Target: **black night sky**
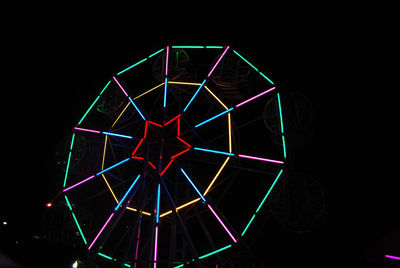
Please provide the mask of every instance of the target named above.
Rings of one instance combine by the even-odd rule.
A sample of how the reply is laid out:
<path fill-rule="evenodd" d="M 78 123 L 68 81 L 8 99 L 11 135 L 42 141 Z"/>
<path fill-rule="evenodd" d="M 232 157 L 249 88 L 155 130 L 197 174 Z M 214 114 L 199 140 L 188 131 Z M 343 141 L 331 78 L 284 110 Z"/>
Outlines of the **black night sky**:
<path fill-rule="evenodd" d="M 331 7 L 318 8 L 304 7 L 296 12 L 280 11 L 280 15 L 268 7 L 255 6 L 228 10 L 222 7 L 203 7 L 196 11 L 179 6 L 153 12 L 150 7 L 130 8 L 130 13 L 122 7 L 115 7 L 107 12 L 97 13 L 90 8 L 83 10 L 58 8 L 49 14 L 42 12 L 29 15 L 12 27 L 6 26 L 3 42 L 3 60 L 2 93 L 3 107 L 2 150 L 3 154 L 0 199 L 0 254 L 28 267 L 63 267 L 61 262 L 54 266 L 55 258 L 62 259 L 67 247 L 52 247 L 41 237 L 43 226 L 42 218 L 47 209 L 45 205 L 60 191 L 62 184 L 56 156 L 57 146 L 72 129 L 99 90 L 111 76 L 134 59 L 139 59 L 169 44 L 207 45 L 229 45 L 246 52 L 252 62 L 271 77 L 282 90 L 300 92 L 311 101 L 315 115 L 313 137 L 307 144 L 294 152 L 300 170 L 310 172 L 321 184 L 326 202 L 326 217 L 322 224 L 309 232 L 296 233 L 286 229 L 273 220 L 267 221 L 262 238 L 268 245 L 257 243 L 256 253 L 269 267 L 344 267 L 395 267 L 396 262 L 384 260 L 384 253 L 400 256 L 399 188 L 395 186 L 396 174 L 390 171 L 390 166 L 395 165 L 397 156 L 395 146 L 394 135 L 388 128 L 388 115 L 394 114 L 394 106 L 384 104 L 389 88 L 377 88 L 373 85 L 379 70 L 374 71 L 375 65 L 374 46 L 370 41 L 368 17 L 353 21 L 347 12 L 332 11 Z M 264 254 L 263 250 L 273 252 Z"/>

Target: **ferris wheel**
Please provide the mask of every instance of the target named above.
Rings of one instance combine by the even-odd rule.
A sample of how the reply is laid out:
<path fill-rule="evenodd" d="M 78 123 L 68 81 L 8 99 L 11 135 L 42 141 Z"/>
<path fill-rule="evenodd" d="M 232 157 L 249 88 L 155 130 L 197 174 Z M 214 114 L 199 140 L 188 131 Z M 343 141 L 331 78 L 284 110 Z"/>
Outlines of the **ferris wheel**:
<path fill-rule="evenodd" d="M 215 257 L 240 246 L 275 185 L 284 171 L 286 156 L 284 129 L 280 96 L 274 82 L 244 57 L 244 53 L 227 46 L 166 46 L 124 68 L 109 79 L 73 129 L 70 140 L 62 193 L 90 259 L 121 267 L 180 267 L 201 263 L 205 265 Z M 273 142 L 263 120 L 264 106 L 269 101 L 276 101 L 275 110 L 271 112 L 279 124 L 280 143 Z"/>

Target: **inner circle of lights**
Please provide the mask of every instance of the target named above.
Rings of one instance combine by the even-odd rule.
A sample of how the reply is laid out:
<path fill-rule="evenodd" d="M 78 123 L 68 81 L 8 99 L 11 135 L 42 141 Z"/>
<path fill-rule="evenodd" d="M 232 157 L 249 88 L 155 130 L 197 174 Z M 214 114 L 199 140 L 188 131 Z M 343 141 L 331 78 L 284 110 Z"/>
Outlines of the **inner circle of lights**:
<path fill-rule="evenodd" d="M 285 139 L 280 96 L 271 80 L 237 51 L 228 46 L 168 46 L 159 50 L 119 72 L 110 79 L 73 129 L 63 186 L 64 197 L 83 242 L 92 257 L 99 256 L 127 267 L 135 267 L 146 262 L 156 268 L 158 264 L 168 263 L 170 267 L 182 267 L 192 262 L 202 261 L 208 257 L 228 249 L 240 243 L 281 175 L 286 158 Z M 245 223 L 238 228 L 233 226 L 220 208 L 216 197 L 211 198 L 211 193 L 221 184 L 230 178 L 222 179 L 224 171 L 230 166 L 234 169 L 237 161 L 249 161 L 258 165 L 266 165 L 273 167 L 272 175 L 262 195 L 257 197 L 257 205 L 249 208 L 244 200 L 242 210 L 247 210 Z M 270 95 L 276 97 L 282 142 L 277 159 L 247 153 L 243 150 L 235 147 L 234 122 L 232 118 L 235 113 L 246 113 L 246 108 Z M 257 87 L 241 100 L 235 103 L 227 102 L 222 99 L 217 85 L 212 81 L 215 70 L 223 71 L 224 65 L 224 58 L 228 53 L 230 57 L 235 57 L 260 79 Z M 214 58 L 203 79 L 187 81 L 169 79 L 169 71 L 174 51 L 193 50 L 214 53 Z M 187 214 L 196 205 L 205 212 L 194 215 L 198 218 L 207 213 L 204 219 L 214 221 L 219 227 L 223 245 L 215 245 L 207 250 L 197 250 L 196 241 L 191 240 Z M 76 145 L 77 135 L 84 135 L 88 139 L 94 139 L 99 147 L 102 160 L 95 172 L 80 169 L 72 171 L 70 164 Z M 160 230 L 167 230 L 166 226 L 180 229 L 185 236 L 191 257 L 162 260 L 160 256 L 167 256 L 160 244 L 165 237 Z M 129 74 L 155 59 L 162 65 L 159 69 L 162 73 L 157 75 L 159 84 L 154 84 L 143 90 L 134 88 L 137 77 L 132 84 L 126 78 Z M 105 105 L 102 97 L 107 90 L 115 90 L 122 93 L 125 103 L 107 114 L 107 119 L 95 118 L 96 105 Z M 79 206 L 86 206 L 90 203 L 91 209 L 105 213 L 97 224 L 98 229 L 85 230 L 85 224 L 79 221 Z M 193 156 L 202 155 L 203 162 L 214 161 L 213 175 L 205 178 L 197 178 Z M 202 138 L 199 130 L 213 124 L 223 131 L 222 138 L 217 139 L 218 143 L 209 142 L 218 134 L 211 131 L 209 136 Z M 196 107 L 196 100 L 204 106 L 213 107 L 199 117 L 200 109 Z M 180 188 L 185 187 L 186 192 L 192 191 L 190 196 L 174 195 Z M 124 242 L 131 249 L 123 253 L 117 249 Z M 108 201 L 92 203 L 97 197 L 105 195 Z M 129 220 L 124 220 L 124 212 L 131 212 Z M 117 236 L 124 236 L 130 231 L 131 237 L 125 239 Z M 107 247 L 108 243 L 114 244 L 115 248 Z M 163 78 L 163 82 L 159 83 L 160 74 Z M 144 232 L 151 234 L 144 238 Z M 117 229 L 127 229 L 119 233 Z M 213 156 L 222 159 L 217 161 Z M 192 111 L 195 115 L 189 116 Z M 247 168 L 251 171 L 257 169 Z M 143 80 L 147 80 L 143 74 Z"/>

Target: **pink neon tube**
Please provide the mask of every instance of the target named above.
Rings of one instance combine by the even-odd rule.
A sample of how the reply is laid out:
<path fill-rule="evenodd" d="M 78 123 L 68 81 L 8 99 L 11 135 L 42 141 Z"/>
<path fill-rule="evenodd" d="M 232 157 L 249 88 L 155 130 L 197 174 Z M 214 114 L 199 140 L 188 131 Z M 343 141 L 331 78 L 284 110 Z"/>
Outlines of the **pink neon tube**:
<path fill-rule="evenodd" d="M 226 53 L 230 47 L 231 46 L 227 46 L 225 50 L 216 63 L 211 70 L 207 76 L 207 78 L 209 78 L 213 72 L 214 70 L 217 66 Z"/>
<path fill-rule="evenodd" d="M 76 127 L 74 127 L 75 130 L 88 132 L 95 133 L 101 133 L 101 131 L 94 130 L 82 128 Z"/>
<path fill-rule="evenodd" d="M 238 154 L 238 157 L 246 158 L 260 161 L 275 163 L 280 164 L 284 164 L 284 162 L 282 161 L 270 159 L 263 158 L 251 156 L 246 155 Z"/>
<path fill-rule="evenodd" d="M 208 207 L 217 219 L 219 222 L 223 227 L 228 234 L 234 242 L 235 243 L 238 241 L 235 238 L 228 229 L 222 221 L 218 216 L 216 213 L 208 203 Z"/>
<path fill-rule="evenodd" d="M 156 262 L 157 260 L 157 253 L 158 237 L 158 226 L 156 226 L 155 231 L 155 240 L 154 255 L 154 266 L 152 267 L 156 268 L 157 264 Z"/>
<path fill-rule="evenodd" d="M 128 95 L 119 82 L 114 76 L 113 78 L 114 80 L 123 92 L 128 98 Z"/>
<path fill-rule="evenodd" d="M 273 87 L 269 89 L 265 91 L 264 91 L 257 95 L 248 99 L 248 100 L 242 102 L 237 105 L 236 104 L 236 108 L 241 106 L 257 98 L 274 90 L 276 88 L 274 87 Z"/>
<path fill-rule="evenodd" d="M 85 179 L 84 180 L 77 183 L 67 188 L 63 189 L 63 192 L 69 191 L 71 189 L 77 187 L 75 186 L 79 186 L 79 185 L 92 179 L 96 176 L 94 175 L 91 176 Z"/>
<path fill-rule="evenodd" d="M 107 220 L 101 229 L 92 242 L 88 248 L 88 250 L 90 250 L 96 241 L 99 237 L 100 235 L 108 224 L 114 215 L 114 211 Z"/>
<path fill-rule="evenodd" d="M 169 54 L 169 46 L 167 46 L 166 51 L 166 60 L 165 73 L 166 78 L 168 75 L 168 68 Z"/>
<path fill-rule="evenodd" d="M 399 260 L 400 262 L 400 257 L 389 255 L 385 255 L 385 257 L 390 259 Z"/>

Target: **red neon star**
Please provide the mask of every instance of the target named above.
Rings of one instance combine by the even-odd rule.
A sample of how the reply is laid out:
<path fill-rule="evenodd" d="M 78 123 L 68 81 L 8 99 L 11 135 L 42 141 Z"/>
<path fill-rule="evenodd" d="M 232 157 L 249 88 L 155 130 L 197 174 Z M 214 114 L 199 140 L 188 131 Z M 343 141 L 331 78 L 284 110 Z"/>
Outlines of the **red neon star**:
<path fill-rule="evenodd" d="M 190 150 L 191 145 L 189 144 L 180 137 L 180 119 L 181 113 L 167 122 L 160 124 L 150 121 L 145 121 L 145 126 L 144 135 L 135 148 L 132 153 L 131 158 L 145 160 L 154 170 L 158 170 L 161 177 L 164 174 L 178 156 L 182 155 Z"/>

